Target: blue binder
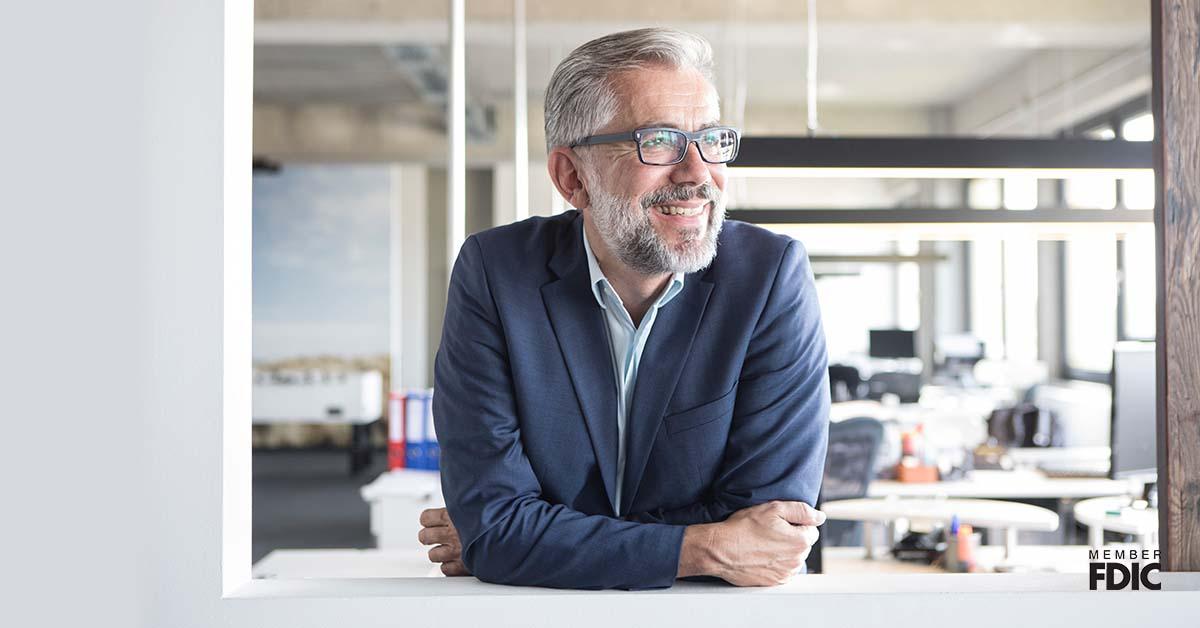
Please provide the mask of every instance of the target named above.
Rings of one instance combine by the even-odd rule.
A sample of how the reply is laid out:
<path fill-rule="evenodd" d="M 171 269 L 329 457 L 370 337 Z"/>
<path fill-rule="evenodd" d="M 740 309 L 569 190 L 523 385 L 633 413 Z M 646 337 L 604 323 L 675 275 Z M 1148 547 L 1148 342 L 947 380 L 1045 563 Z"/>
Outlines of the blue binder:
<path fill-rule="evenodd" d="M 425 390 L 424 400 L 425 416 L 424 443 L 424 461 L 427 469 L 434 470 L 439 470 L 440 449 L 436 436 L 436 431 L 434 426 L 432 408 L 432 397 L 434 393 L 433 389 Z"/>
<path fill-rule="evenodd" d="M 405 439 L 406 443 L 405 452 L 405 464 L 407 469 L 425 469 L 426 465 L 424 457 L 425 449 L 425 406 L 422 391 L 416 390 L 409 390 L 405 398 Z"/>

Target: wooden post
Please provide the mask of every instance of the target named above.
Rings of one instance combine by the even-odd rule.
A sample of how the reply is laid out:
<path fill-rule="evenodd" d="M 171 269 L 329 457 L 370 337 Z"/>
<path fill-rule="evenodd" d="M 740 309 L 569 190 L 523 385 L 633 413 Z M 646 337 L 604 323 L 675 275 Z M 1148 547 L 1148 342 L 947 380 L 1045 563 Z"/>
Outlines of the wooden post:
<path fill-rule="evenodd" d="M 1157 311 L 1158 461 L 1161 561 L 1165 571 L 1200 571 L 1200 0 L 1152 0 L 1153 109 L 1156 128 L 1155 162 L 1158 307 Z"/>

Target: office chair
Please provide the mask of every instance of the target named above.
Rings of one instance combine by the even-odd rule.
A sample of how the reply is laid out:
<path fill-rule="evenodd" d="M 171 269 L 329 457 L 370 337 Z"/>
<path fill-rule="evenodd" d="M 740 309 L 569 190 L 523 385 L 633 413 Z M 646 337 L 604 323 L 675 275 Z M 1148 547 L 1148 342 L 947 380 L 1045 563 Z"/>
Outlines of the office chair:
<path fill-rule="evenodd" d="M 861 389 L 863 382 L 857 368 L 851 366 L 836 364 L 828 366 L 832 401 L 836 402 L 853 400 L 862 398 Z M 838 383 L 844 384 L 845 389 L 844 394 L 839 390 Z"/>
<path fill-rule="evenodd" d="M 822 485 L 817 504 L 818 510 L 825 501 L 866 497 L 870 483 L 875 473 L 875 463 L 883 435 L 883 424 L 874 418 L 860 417 L 829 424 L 828 448 Z M 808 564 L 810 573 L 821 573 L 821 550 L 823 546 L 853 546 L 862 544 L 862 526 L 860 522 L 840 521 L 828 521 L 820 527 L 820 536 L 809 555 Z"/>

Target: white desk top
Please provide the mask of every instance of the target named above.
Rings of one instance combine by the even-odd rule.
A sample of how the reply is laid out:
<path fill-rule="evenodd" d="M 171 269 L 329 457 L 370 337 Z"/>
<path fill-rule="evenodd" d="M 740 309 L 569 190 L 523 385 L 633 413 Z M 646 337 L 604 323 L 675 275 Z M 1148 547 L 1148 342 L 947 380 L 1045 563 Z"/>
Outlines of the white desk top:
<path fill-rule="evenodd" d="M 961 523 L 983 528 L 1012 528 L 1026 530 L 1053 531 L 1059 528 L 1059 519 L 1057 514 L 1046 509 L 1028 504 L 977 499 L 960 499 L 894 498 L 888 499 L 868 498 L 825 502 L 821 509 L 829 519 L 880 522 L 902 519 L 948 523 L 956 515 Z"/>
<path fill-rule="evenodd" d="M 1159 519 L 1157 509 L 1149 508 L 1138 510 L 1130 508 L 1131 498 L 1124 496 L 1119 497 L 1107 497 L 1084 500 L 1074 506 L 1074 517 L 1078 522 L 1090 527 L 1095 526 L 1118 533 L 1137 535 L 1151 535 L 1157 533 L 1159 528 Z M 1110 515 L 1108 511 L 1119 511 L 1119 515 Z"/>
<path fill-rule="evenodd" d="M 1005 572 L 1020 573 L 1042 572 L 1083 574 L 1088 572 L 1090 546 L 1083 545 L 1021 545 L 1010 549 L 1010 556 L 1005 557 L 1005 547 L 1001 545 L 981 545 L 976 548 L 976 564 L 984 571 L 1000 570 Z M 865 550 L 861 547 L 827 547 L 823 550 L 823 573 L 831 575 L 882 574 L 931 574 L 948 573 L 939 567 L 918 563 L 899 561 L 889 556 L 865 557 Z M 1135 544 L 1113 544 L 1105 547 L 1131 550 L 1140 548 Z"/>
<path fill-rule="evenodd" d="M 867 496 L 872 497 L 961 497 L 1003 499 L 1066 498 L 1083 498 L 1122 495 L 1128 493 L 1132 486 L 1129 482 L 1104 478 L 1049 478 L 1037 471 L 1001 471 L 977 470 L 969 473 L 965 480 L 927 483 L 904 483 L 886 480 L 873 480 L 869 486 Z"/>
<path fill-rule="evenodd" d="M 382 473 L 376 480 L 360 488 L 360 494 L 365 501 L 372 502 L 385 498 L 433 499 L 441 501 L 440 474 L 437 470 L 398 469 Z"/>

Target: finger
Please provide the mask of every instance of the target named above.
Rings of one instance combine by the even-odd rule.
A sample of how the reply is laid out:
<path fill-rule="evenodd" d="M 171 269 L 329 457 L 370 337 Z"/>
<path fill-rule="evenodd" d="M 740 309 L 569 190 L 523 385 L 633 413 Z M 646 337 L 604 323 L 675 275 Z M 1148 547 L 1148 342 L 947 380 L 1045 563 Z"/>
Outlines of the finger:
<path fill-rule="evenodd" d="M 450 519 L 446 508 L 435 508 L 433 509 L 427 509 L 421 512 L 419 519 L 420 524 L 427 527 L 434 526 L 441 526 L 450 525 Z"/>
<path fill-rule="evenodd" d="M 423 545 L 435 545 L 439 544 L 458 545 L 458 537 L 455 530 L 449 526 L 423 527 L 418 534 L 418 540 Z"/>
<path fill-rule="evenodd" d="M 471 575 L 464 565 L 461 561 L 452 561 L 441 564 L 441 570 L 444 575 L 449 577 L 460 576 L 467 576 Z"/>
<path fill-rule="evenodd" d="M 428 555 L 431 562 L 443 563 L 461 560 L 461 551 L 457 546 L 447 545 L 438 545 L 429 551 Z"/>
<path fill-rule="evenodd" d="M 818 529 L 814 526 L 800 526 L 799 528 L 802 532 L 806 547 L 810 549 L 817 541 L 819 537 Z"/>
<path fill-rule="evenodd" d="M 796 525 L 804 525 L 813 526 L 822 524 L 825 520 L 825 514 L 803 502 L 797 501 L 780 501 L 776 502 L 778 514 L 789 523 Z"/>

